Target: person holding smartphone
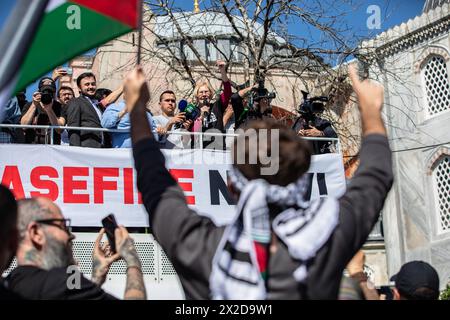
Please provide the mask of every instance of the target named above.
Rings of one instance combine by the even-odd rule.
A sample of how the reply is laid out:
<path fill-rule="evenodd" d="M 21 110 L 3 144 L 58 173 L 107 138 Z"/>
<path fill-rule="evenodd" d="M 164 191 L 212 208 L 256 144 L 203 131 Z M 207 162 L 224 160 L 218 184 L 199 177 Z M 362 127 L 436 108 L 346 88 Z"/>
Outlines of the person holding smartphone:
<path fill-rule="evenodd" d="M 101 230 L 95 243 L 93 254 L 93 267 L 91 280 L 86 279 L 77 268 L 72 249 L 72 242 L 75 237 L 71 232 L 70 219 L 66 219 L 57 205 L 47 198 L 21 199 L 18 204 L 18 225 L 19 241 L 16 255 L 18 267 L 9 274 L 6 280 L 8 289 L 26 299 L 35 300 L 106 300 L 117 299 L 101 289 L 110 266 L 113 262 L 123 258 L 127 266 L 127 280 L 123 299 L 146 299 L 146 293 L 141 268 L 141 264 L 132 240 L 127 231 L 122 225 L 115 228 L 115 242 L 117 253 L 110 254 L 106 245 L 100 245 L 105 229 Z"/>

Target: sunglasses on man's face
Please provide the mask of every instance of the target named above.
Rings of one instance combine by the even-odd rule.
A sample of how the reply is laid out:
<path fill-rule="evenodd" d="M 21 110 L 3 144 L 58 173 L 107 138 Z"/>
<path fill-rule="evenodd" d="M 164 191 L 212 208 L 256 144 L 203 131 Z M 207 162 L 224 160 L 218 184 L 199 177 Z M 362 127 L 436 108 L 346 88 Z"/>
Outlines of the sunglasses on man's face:
<path fill-rule="evenodd" d="M 71 226 L 71 219 L 59 218 L 55 218 L 53 219 L 45 219 L 37 220 L 34 222 L 47 225 L 54 226 L 68 233 L 69 234 L 71 234 L 72 229 Z"/>

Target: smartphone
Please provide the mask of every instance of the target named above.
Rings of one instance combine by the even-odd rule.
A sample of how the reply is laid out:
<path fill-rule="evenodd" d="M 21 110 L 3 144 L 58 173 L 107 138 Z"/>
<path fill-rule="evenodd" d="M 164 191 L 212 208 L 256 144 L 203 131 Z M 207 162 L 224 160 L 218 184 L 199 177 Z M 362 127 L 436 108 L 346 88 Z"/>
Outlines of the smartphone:
<path fill-rule="evenodd" d="M 103 219 L 102 220 L 102 224 L 105 229 L 109 244 L 113 253 L 116 253 L 115 238 L 115 229 L 118 227 L 114 214 L 111 213 Z"/>
<path fill-rule="evenodd" d="M 73 69 L 68 67 L 69 68 L 65 68 L 65 69 L 67 73 L 67 75 L 72 75 L 73 73 Z"/>

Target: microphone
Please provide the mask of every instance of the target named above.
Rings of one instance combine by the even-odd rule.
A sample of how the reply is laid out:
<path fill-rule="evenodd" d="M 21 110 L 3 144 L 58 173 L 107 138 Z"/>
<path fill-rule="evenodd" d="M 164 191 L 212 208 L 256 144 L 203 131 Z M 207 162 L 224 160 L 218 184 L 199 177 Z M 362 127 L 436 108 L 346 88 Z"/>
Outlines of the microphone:
<path fill-rule="evenodd" d="M 178 104 L 178 108 L 180 112 L 185 112 L 185 110 L 188 105 L 188 104 L 187 100 L 180 100 Z"/>
<path fill-rule="evenodd" d="M 179 101 L 178 106 L 179 112 L 185 112 L 186 109 L 188 105 L 188 101 L 183 99 Z M 174 125 L 174 129 L 180 129 L 182 126 L 183 122 L 179 122 Z"/>
<path fill-rule="evenodd" d="M 208 99 L 207 101 L 206 99 L 202 101 L 202 103 L 201 107 L 206 106 L 210 107 L 209 106 Z M 204 113 L 206 117 L 209 117 L 209 112 L 207 111 Z"/>

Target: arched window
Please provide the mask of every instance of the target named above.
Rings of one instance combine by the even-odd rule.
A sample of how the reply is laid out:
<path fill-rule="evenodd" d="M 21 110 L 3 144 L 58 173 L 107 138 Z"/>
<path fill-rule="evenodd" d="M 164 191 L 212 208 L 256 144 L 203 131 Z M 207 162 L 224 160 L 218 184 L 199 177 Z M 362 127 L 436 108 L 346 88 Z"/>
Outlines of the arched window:
<path fill-rule="evenodd" d="M 446 60 L 441 55 L 431 55 L 422 66 L 422 74 L 425 87 L 427 102 L 427 112 L 430 117 L 445 111 L 450 110 L 450 89 L 449 78 Z"/>
<path fill-rule="evenodd" d="M 435 196 L 436 202 L 437 212 L 439 216 L 439 220 L 440 230 L 443 232 L 450 231 L 450 155 L 445 155 L 447 156 L 440 157 L 440 159 L 434 167 L 432 174 L 435 185 Z"/>

